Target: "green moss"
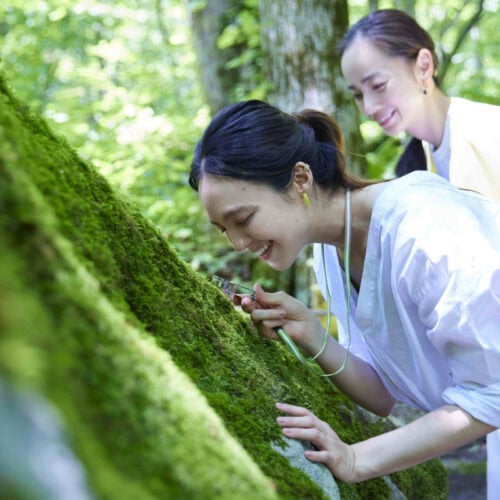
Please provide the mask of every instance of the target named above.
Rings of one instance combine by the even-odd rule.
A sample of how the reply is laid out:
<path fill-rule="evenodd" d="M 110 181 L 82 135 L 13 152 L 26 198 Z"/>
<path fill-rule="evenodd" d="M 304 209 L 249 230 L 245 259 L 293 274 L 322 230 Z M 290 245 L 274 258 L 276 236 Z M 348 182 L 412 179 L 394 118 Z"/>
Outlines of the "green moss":
<path fill-rule="evenodd" d="M 487 471 L 487 465 L 486 461 L 471 462 L 467 462 L 462 460 L 450 461 L 450 459 L 447 463 L 447 467 L 448 471 L 449 471 L 463 475 L 486 475 Z"/>
<path fill-rule="evenodd" d="M 15 100 L 0 79 L 0 248 L 2 253 L 0 291 L 0 372 L 11 380 L 32 386 L 52 401 L 63 414 L 74 450 L 83 462 L 97 498 L 264 498 L 276 495 L 283 498 L 323 498 L 320 489 L 269 447 L 270 441 L 280 439 L 274 404 L 277 400 L 306 405 L 350 443 L 382 432 L 382 426 L 368 423 L 355 406 L 323 379 L 313 376 L 279 344 L 262 340 L 216 288 L 181 261 L 158 231 L 131 206 L 114 193 L 93 167 L 82 161 L 65 141 L 53 135 L 40 117 L 33 115 Z M 415 490 L 431 492 L 434 498 L 445 497 L 446 477 L 438 460 L 393 476 L 399 486 L 410 498 Z M 389 488 L 381 478 L 356 485 L 338 484 L 343 498 L 389 498 Z"/>

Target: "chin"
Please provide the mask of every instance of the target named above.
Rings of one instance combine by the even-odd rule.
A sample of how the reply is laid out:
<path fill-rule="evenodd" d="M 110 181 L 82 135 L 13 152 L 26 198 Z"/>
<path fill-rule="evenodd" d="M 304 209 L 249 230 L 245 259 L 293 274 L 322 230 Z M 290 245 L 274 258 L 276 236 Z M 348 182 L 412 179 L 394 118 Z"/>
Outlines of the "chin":
<path fill-rule="evenodd" d="M 393 124 L 393 126 L 388 129 L 383 128 L 384 132 L 389 136 L 394 137 L 406 131 L 406 130 L 400 120 L 397 123 Z"/>
<path fill-rule="evenodd" d="M 279 263 L 267 262 L 267 263 L 271 268 L 277 271 L 284 271 L 290 268 L 292 265 L 294 261 L 284 264 L 285 263 Z"/>
<path fill-rule="evenodd" d="M 272 265 L 271 267 L 275 270 L 281 272 L 286 270 L 290 268 L 290 266 L 276 266 Z"/>
<path fill-rule="evenodd" d="M 396 127 L 388 129 L 381 127 L 384 132 L 387 136 L 393 137 L 398 135 L 402 130 L 400 130 L 400 127 Z"/>

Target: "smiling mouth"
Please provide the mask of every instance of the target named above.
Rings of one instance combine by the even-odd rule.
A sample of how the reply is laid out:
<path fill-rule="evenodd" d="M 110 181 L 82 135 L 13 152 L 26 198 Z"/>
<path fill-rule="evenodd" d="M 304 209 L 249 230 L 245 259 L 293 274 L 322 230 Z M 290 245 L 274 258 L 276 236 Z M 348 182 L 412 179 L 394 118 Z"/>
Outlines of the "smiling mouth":
<path fill-rule="evenodd" d="M 271 248 L 272 244 L 270 241 L 260 249 L 253 253 L 259 257 L 261 257 Z"/>
<path fill-rule="evenodd" d="M 394 115 L 395 114 L 395 110 L 393 110 L 382 118 L 382 119 L 377 120 L 378 124 L 382 127 L 386 126 L 387 124 Z"/>

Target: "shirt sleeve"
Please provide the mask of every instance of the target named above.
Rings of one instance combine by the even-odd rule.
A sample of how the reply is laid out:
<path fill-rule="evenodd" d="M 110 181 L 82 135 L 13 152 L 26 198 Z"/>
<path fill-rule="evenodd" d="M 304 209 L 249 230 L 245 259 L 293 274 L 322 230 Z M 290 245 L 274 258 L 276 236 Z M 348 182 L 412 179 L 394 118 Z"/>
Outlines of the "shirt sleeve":
<path fill-rule="evenodd" d="M 434 346 L 447 360 L 452 383 L 442 394 L 443 400 L 450 404 L 456 404 L 476 418 L 496 427 L 500 427 L 500 246 L 498 242 L 500 231 L 498 220 L 491 212 L 483 219 L 479 216 L 470 214 L 466 207 L 457 211 L 454 204 L 451 210 L 431 210 L 423 207 L 417 219 L 412 221 L 411 227 L 402 226 L 398 231 L 398 260 L 401 264 L 394 270 L 394 278 L 408 307 L 415 307 L 423 324 L 428 338 Z"/>

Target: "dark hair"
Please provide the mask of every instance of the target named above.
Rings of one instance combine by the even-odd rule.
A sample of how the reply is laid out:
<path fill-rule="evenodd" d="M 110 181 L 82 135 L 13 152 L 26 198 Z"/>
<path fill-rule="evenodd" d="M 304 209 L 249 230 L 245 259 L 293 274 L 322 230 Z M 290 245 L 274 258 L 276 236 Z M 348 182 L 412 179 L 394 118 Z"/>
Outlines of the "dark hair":
<path fill-rule="evenodd" d="M 415 59 L 422 48 L 428 49 L 431 53 L 435 72 L 439 63 L 435 50 L 435 45 L 430 35 L 413 18 L 402 11 L 395 9 L 383 9 L 371 13 L 360 20 L 352 26 L 342 40 L 339 50 L 341 56 L 358 36 L 366 39 L 389 56 L 400 56 L 410 60 Z M 433 78 L 436 85 L 439 85 L 435 74 Z"/>
<path fill-rule="evenodd" d="M 373 12 L 359 21 L 351 27 L 345 36 L 340 46 L 340 54 L 342 55 L 357 37 L 362 37 L 370 42 L 389 56 L 400 56 L 410 60 L 415 59 L 422 48 L 428 49 L 432 56 L 435 73 L 432 78 L 437 87 L 439 83 L 436 74 L 438 63 L 434 42 L 431 37 L 413 18 L 402 11 L 395 9 L 385 9 Z M 415 170 L 426 170 L 426 160 L 421 140 L 413 138 L 408 145 L 399 160 L 396 169 L 396 175 L 401 176 Z"/>
<path fill-rule="evenodd" d="M 368 181 L 355 178 L 345 171 L 344 144 L 342 133 L 334 120 L 324 113 L 314 110 L 306 110 L 292 115 L 288 114 L 269 104 L 256 100 L 249 100 L 229 105 L 217 113 L 196 146 L 189 179 L 190 186 L 197 190 L 201 178 L 206 173 L 234 178 L 268 185 L 280 192 L 285 192 L 290 185 L 294 165 L 300 161 L 309 164 L 317 185 L 332 192 L 339 187 L 353 189 L 367 185 Z"/>
<path fill-rule="evenodd" d="M 396 166 L 396 175 L 399 177 L 403 176 L 415 170 L 426 170 L 426 159 L 421 140 L 414 138 L 412 138 L 401 155 Z"/>

